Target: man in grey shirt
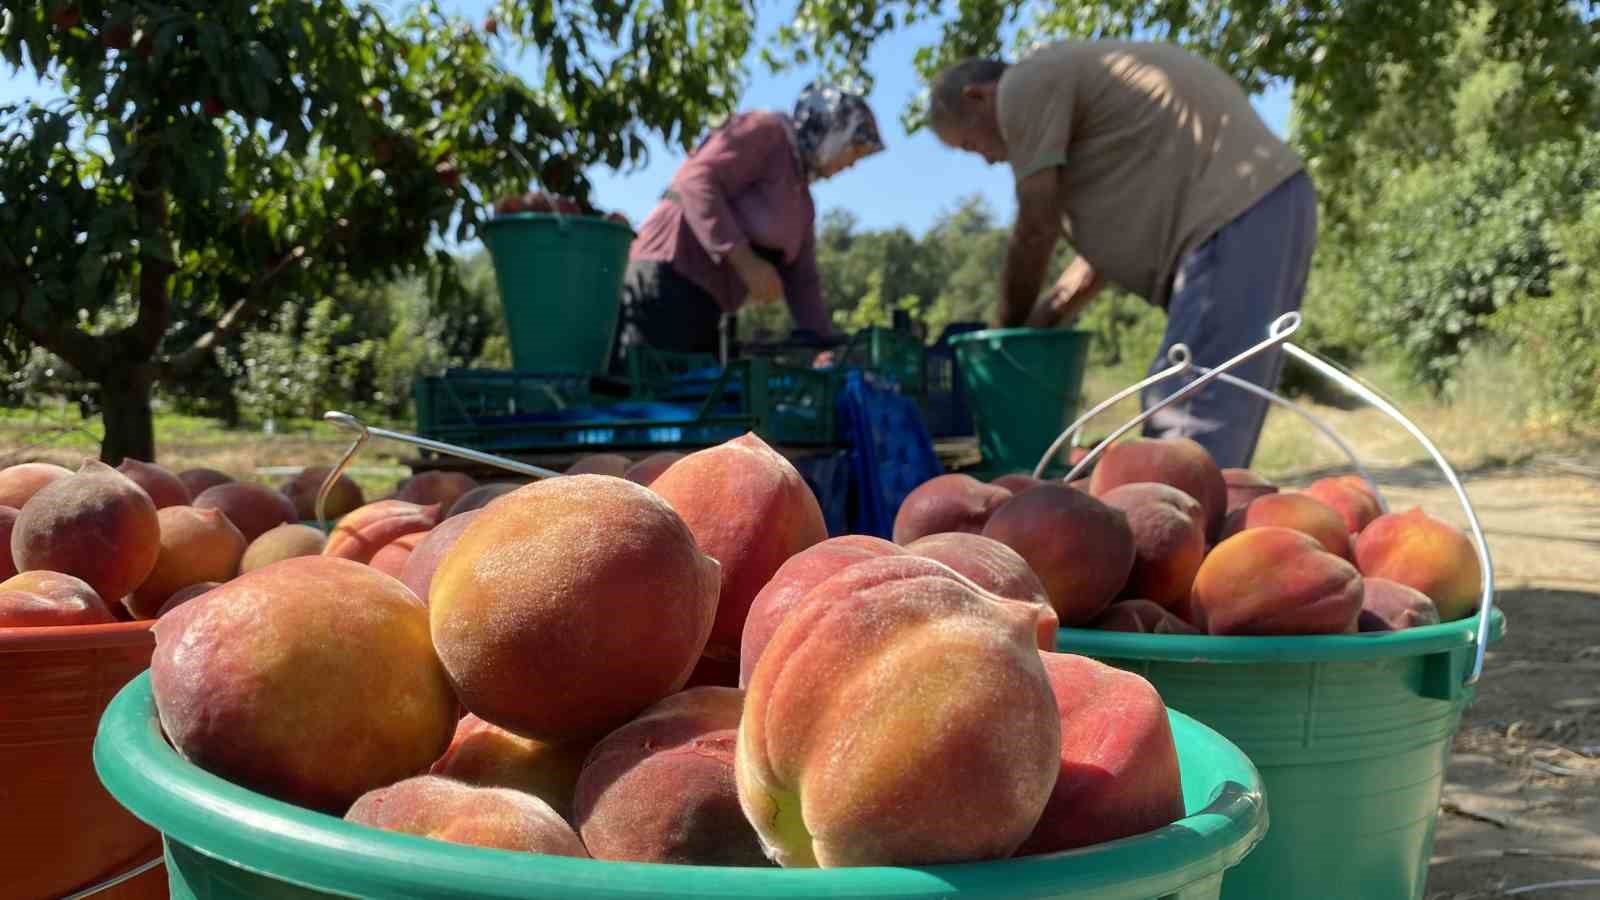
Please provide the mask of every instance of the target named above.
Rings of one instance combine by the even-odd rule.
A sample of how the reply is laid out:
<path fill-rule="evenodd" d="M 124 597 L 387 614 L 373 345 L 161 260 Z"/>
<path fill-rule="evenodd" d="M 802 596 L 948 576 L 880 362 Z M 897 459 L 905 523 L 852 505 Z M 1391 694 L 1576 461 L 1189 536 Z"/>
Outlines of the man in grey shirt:
<path fill-rule="evenodd" d="M 1206 60 L 1170 44 L 1117 41 L 1059 42 L 1036 50 L 1014 65 L 978 58 L 954 64 L 935 79 L 930 106 L 931 127 L 945 145 L 1012 165 L 1019 205 L 1004 269 L 995 325 L 1046 327 L 1074 318 L 1108 281 L 1167 311 L 1168 325 L 1151 373 L 1166 367 L 1165 353 L 1174 342 L 1186 343 L 1198 365 L 1215 366 L 1265 337 L 1271 320 L 1300 306 L 1316 240 L 1316 198 L 1302 160 L 1267 128 L 1236 81 Z M 1150 436 L 1189 436 L 1207 448 L 1222 468 L 1250 465 L 1268 402 L 1236 387 L 1214 384 L 1159 412 L 1145 427 Z M 1232 370 L 1232 374 L 1268 388 L 1276 384 L 1283 354 L 1275 349 Z M 1050 256 L 1063 234 L 1078 253 L 1048 293 L 1039 296 Z M 1148 389 L 1141 399 L 1146 409 L 1182 386 L 1169 381 Z"/>

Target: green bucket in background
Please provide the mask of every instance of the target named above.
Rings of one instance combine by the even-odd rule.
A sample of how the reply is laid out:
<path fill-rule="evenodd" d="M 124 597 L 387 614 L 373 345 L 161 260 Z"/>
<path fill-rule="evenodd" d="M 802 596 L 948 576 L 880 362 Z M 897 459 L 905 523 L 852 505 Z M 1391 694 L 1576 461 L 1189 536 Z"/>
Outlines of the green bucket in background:
<path fill-rule="evenodd" d="M 1075 330 L 1012 328 L 968 332 L 950 338 L 971 406 L 986 475 L 992 477 L 1014 471 L 1032 472 L 1042 455 L 1077 415 L 1091 333 Z M 1058 456 L 1046 473 L 1065 473 L 1064 456 Z"/>
<path fill-rule="evenodd" d="M 1244 751 L 1261 773 L 1271 813 L 1271 829 L 1260 846 L 1224 879 L 1223 900 L 1322 900 L 1326 898 L 1422 899 L 1445 774 L 1462 713 L 1476 691 L 1462 684 L 1473 663 L 1479 618 L 1473 618 L 1381 634 L 1286 637 L 1227 637 L 1129 633 L 1063 628 L 1058 632 L 1058 650 L 1083 655 L 1141 674 L 1157 688 L 1166 705 L 1212 727 Z M 1490 641 L 1504 635 L 1504 616 L 1492 609 Z"/>
<path fill-rule="evenodd" d="M 603 374 L 607 369 L 613 336 L 618 325 L 621 288 L 633 231 L 624 225 L 595 217 L 534 213 L 498 215 L 483 226 L 484 240 L 494 264 L 499 293 L 502 301 L 514 367 L 519 371 Z"/>
<path fill-rule="evenodd" d="M 367 828 L 271 799 L 213 776 L 181 758 L 161 735 L 147 673 L 143 673 L 120 692 L 104 714 L 94 746 L 95 767 L 109 792 L 133 813 L 163 833 L 173 900 L 305 900 L 334 897 L 427 898 L 438 900 L 525 898 L 663 900 L 667 898 L 929 898 L 1071 898 L 1077 900 L 1208 900 L 1218 897 L 1225 871 L 1246 857 L 1268 827 L 1258 772 L 1237 748 L 1208 728 L 1179 713 L 1168 713 L 1179 755 L 1187 817 L 1146 834 L 1064 853 L 988 862 L 915 868 L 877 867 L 834 869 L 727 868 L 596 861 L 477 848 Z"/>

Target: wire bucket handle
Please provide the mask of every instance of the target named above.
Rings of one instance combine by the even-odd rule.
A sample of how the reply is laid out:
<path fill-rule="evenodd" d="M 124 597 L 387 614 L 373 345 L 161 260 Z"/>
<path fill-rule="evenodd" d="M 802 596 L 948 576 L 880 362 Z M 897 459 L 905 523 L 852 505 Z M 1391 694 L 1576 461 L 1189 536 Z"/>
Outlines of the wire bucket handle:
<path fill-rule="evenodd" d="M 1479 518 L 1454 468 L 1424 431 L 1375 388 L 1332 362 L 1287 340 L 1304 321 L 1297 311 L 1280 316 L 1269 325 L 1267 338 L 1213 368 L 1194 364 L 1186 345 L 1175 343 L 1168 353 L 1170 367 L 1117 393 L 1086 412 L 1057 438 L 1041 459 L 1033 475 L 1039 478 L 1051 457 L 1093 417 L 1142 389 L 1193 370 L 1201 376 L 1142 412 L 1106 437 L 1069 471 L 1064 481 L 1074 479 L 1114 442 L 1157 412 L 1215 380 L 1247 391 L 1296 413 L 1331 441 L 1346 455 L 1363 479 L 1371 486 L 1382 512 L 1390 510 L 1377 484 L 1352 447 L 1328 424 L 1303 407 L 1279 394 L 1232 375 L 1226 371 L 1278 345 L 1284 352 L 1388 416 L 1416 440 L 1438 466 L 1463 509 L 1479 567 L 1482 590 L 1479 603 L 1473 663 L 1462 684 L 1470 687 L 1480 680 L 1486 655 L 1494 597 L 1494 574 L 1492 558 Z"/>

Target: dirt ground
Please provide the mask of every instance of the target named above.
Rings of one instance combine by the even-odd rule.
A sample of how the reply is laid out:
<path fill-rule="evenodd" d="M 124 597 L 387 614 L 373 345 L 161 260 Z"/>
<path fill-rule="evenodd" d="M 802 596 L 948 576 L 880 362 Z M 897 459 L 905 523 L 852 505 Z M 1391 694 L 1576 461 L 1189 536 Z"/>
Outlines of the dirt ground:
<path fill-rule="evenodd" d="M 1508 625 L 1505 639 L 1491 646 L 1476 701 L 1467 710 L 1449 770 L 1426 896 L 1431 900 L 1479 900 L 1502 897 L 1567 899 L 1600 898 L 1600 464 L 1600 460 L 1545 459 L 1510 467 L 1497 467 L 1463 475 L 1467 490 L 1489 542 L 1496 569 L 1497 602 L 1504 610 Z M 1465 516 L 1437 470 L 1410 466 L 1375 473 L 1393 509 L 1419 504 L 1432 513 L 1464 525 Z"/>

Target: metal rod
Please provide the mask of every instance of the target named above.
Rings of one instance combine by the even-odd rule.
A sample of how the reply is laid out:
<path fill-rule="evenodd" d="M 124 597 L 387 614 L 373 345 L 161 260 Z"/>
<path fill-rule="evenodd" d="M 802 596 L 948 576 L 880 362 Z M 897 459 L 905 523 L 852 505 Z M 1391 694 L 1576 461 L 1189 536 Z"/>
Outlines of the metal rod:
<path fill-rule="evenodd" d="M 1344 369 L 1291 343 L 1283 345 L 1285 352 L 1356 395 L 1386 414 L 1418 441 L 1438 465 L 1457 497 L 1465 513 L 1477 554 L 1482 584 L 1474 663 L 1463 684 L 1470 687 L 1479 680 L 1485 660 L 1494 590 L 1494 577 L 1492 559 L 1481 525 L 1469 498 L 1455 471 L 1427 435 L 1375 389 Z"/>
<path fill-rule="evenodd" d="M 1106 437 L 1072 468 L 1063 480 L 1070 481 L 1077 477 L 1087 466 L 1092 465 L 1109 446 L 1126 433 L 1141 425 L 1158 411 L 1195 392 L 1221 376 L 1225 371 L 1274 347 L 1283 344 L 1301 326 L 1302 318 L 1298 312 L 1289 312 L 1277 318 L 1269 325 L 1267 338 L 1242 351 L 1147 409 Z"/>
<path fill-rule="evenodd" d="M 60 900 L 82 900 L 110 889 L 139 876 L 159 866 L 164 864 L 164 856 L 158 856 L 112 878 L 64 897 Z"/>
<path fill-rule="evenodd" d="M 1171 366 L 1112 395 L 1086 412 L 1061 433 L 1044 453 L 1032 474 L 1033 478 L 1040 479 L 1050 460 L 1059 452 L 1063 443 L 1070 439 L 1076 447 L 1080 430 L 1084 425 L 1102 412 L 1131 395 L 1170 377 L 1188 371 L 1192 366 L 1191 356 L 1186 344 L 1179 342 L 1169 348 L 1167 356 Z"/>

